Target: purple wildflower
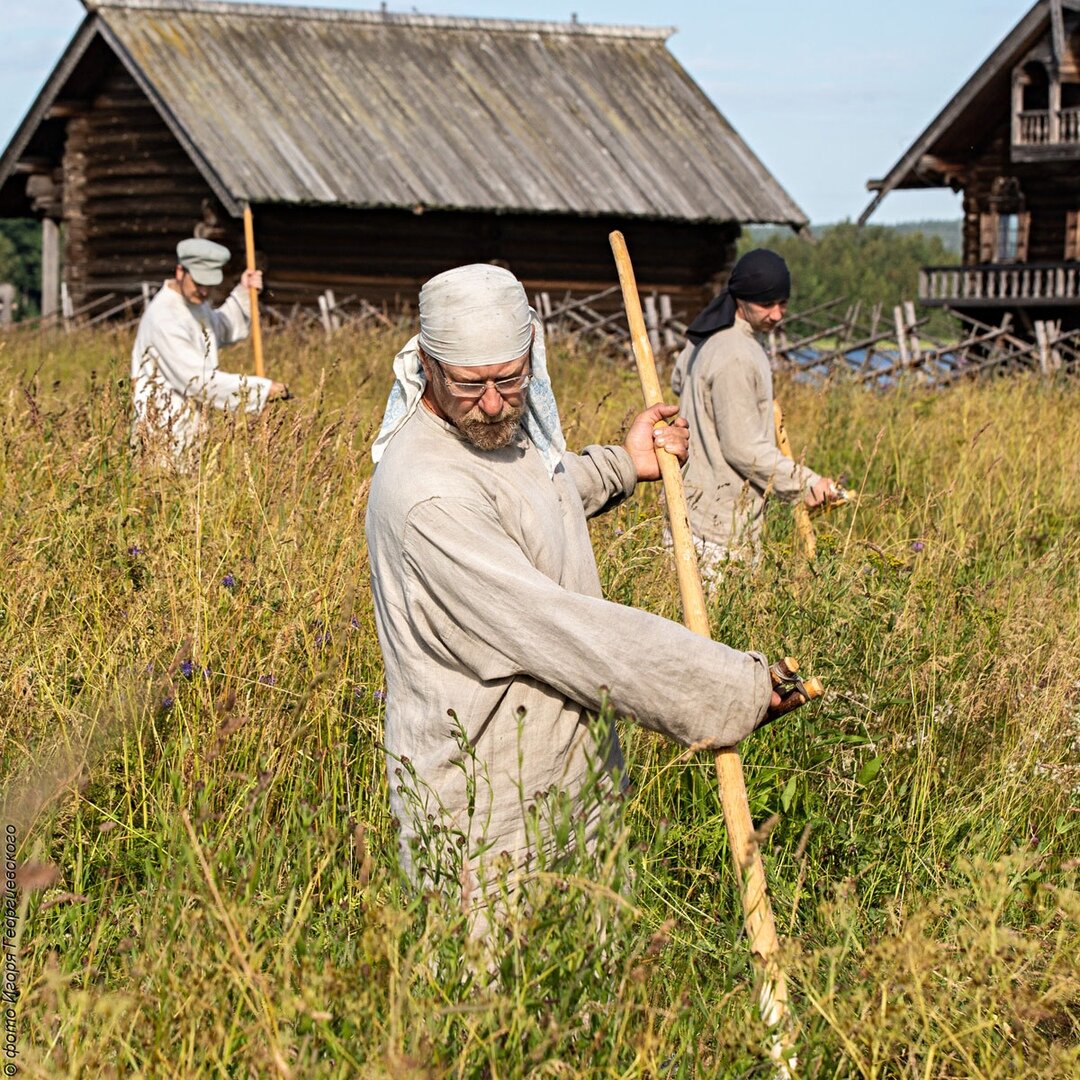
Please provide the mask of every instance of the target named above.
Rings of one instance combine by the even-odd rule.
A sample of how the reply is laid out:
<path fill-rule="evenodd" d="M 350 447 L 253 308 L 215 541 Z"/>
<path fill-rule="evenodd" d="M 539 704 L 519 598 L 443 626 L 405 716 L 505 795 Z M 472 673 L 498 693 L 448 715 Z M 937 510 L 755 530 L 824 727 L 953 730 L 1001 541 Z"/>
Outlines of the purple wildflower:
<path fill-rule="evenodd" d="M 163 712 L 169 711 L 174 706 L 174 698 L 171 696 L 167 696 L 162 700 L 161 707 Z"/>
<path fill-rule="evenodd" d="M 271 674 L 267 674 L 259 677 L 259 683 L 269 686 L 274 686 L 276 682 L 275 677 Z"/>
<path fill-rule="evenodd" d="M 917 540 L 911 544 L 911 550 L 916 553 L 922 552 L 925 548 L 925 544 L 921 541 Z"/>
<path fill-rule="evenodd" d="M 184 659 L 180 665 L 180 673 L 185 678 L 191 678 L 194 670 L 194 663 L 189 659 Z"/>
<path fill-rule="evenodd" d="M 360 627 L 359 621 L 355 615 L 353 615 L 350 620 L 350 624 L 353 629 L 359 629 Z"/>
<path fill-rule="evenodd" d="M 233 575 L 231 573 L 225 575 L 222 580 L 222 586 L 228 589 L 233 589 L 236 585 L 236 581 Z"/>
<path fill-rule="evenodd" d="M 315 639 L 315 644 L 320 647 L 330 643 L 332 639 L 330 633 L 321 633 L 316 635 Z"/>
<path fill-rule="evenodd" d="M 143 554 L 144 550 L 137 545 L 132 545 L 128 547 L 128 555 L 134 558 Z"/>
<path fill-rule="evenodd" d="M 373 697 L 376 701 L 381 702 L 385 701 L 387 696 L 385 690 L 375 690 L 373 693 Z"/>

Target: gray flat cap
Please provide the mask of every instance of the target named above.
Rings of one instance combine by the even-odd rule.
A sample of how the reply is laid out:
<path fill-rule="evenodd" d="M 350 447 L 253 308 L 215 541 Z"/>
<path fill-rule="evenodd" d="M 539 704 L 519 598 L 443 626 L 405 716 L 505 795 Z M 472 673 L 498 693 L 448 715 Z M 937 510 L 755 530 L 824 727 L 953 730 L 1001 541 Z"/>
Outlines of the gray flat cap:
<path fill-rule="evenodd" d="M 178 263 L 186 269 L 197 284 L 205 286 L 215 286 L 221 283 L 223 279 L 222 267 L 229 261 L 231 254 L 228 248 L 212 241 L 201 238 L 190 238 L 180 242 L 176 248 Z"/>

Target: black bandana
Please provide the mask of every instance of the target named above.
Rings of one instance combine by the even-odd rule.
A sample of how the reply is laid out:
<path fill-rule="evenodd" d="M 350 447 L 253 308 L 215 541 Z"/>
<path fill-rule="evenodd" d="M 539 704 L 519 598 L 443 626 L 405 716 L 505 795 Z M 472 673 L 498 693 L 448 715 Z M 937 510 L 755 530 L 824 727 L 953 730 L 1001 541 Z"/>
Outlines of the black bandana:
<path fill-rule="evenodd" d="M 755 249 L 742 256 L 734 266 L 727 285 L 699 314 L 688 327 L 687 336 L 694 345 L 698 345 L 717 332 L 734 324 L 737 299 L 759 304 L 768 304 L 788 299 L 790 292 L 790 274 L 782 257 L 768 249 Z"/>

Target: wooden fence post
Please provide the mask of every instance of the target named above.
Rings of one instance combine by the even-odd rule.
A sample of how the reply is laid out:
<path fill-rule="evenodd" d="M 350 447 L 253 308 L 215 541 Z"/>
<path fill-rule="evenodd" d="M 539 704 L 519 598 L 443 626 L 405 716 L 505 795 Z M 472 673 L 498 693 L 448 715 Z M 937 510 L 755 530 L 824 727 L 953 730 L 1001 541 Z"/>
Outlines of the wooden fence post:
<path fill-rule="evenodd" d="M 910 355 L 906 338 L 906 332 L 902 307 L 898 305 L 894 307 L 894 323 L 899 351 L 900 367 L 906 367 L 910 361 Z"/>
<path fill-rule="evenodd" d="M 334 291 L 327 288 L 318 298 L 321 319 L 327 339 L 331 338 L 334 333 L 342 328 L 342 318 L 337 306 Z"/>
<path fill-rule="evenodd" d="M 0 283 L 0 326 L 10 326 L 14 319 L 16 289 L 12 283 Z"/>
<path fill-rule="evenodd" d="M 671 295 L 662 293 L 659 298 L 659 308 L 664 347 L 668 349 L 674 349 L 678 347 L 679 341 L 677 334 L 671 325 L 673 315 Z"/>
<path fill-rule="evenodd" d="M 908 332 L 912 360 L 916 362 L 921 361 L 922 353 L 918 332 L 918 323 L 914 303 L 910 301 L 904 301 L 905 325 Z"/>
<path fill-rule="evenodd" d="M 1062 360 L 1060 355 L 1054 347 L 1059 335 L 1059 325 L 1052 321 L 1036 320 L 1034 326 L 1038 348 L 1039 365 L 1040 373 L 1045 377 L 1057 371 L 1062 365 Z"/>
<path fill-rule="evenodd" d="M 656 294 L 649 294 L 644 299 L 644 315 L 650 346 L 655 354 L 661 350 Z"/>
<path fill-rule="evenodd" d="M 74 305 L 66 281 L 61 281 L 60 288 L 61 314 L 65 331 L 70 333 L 74 310 Z"/>

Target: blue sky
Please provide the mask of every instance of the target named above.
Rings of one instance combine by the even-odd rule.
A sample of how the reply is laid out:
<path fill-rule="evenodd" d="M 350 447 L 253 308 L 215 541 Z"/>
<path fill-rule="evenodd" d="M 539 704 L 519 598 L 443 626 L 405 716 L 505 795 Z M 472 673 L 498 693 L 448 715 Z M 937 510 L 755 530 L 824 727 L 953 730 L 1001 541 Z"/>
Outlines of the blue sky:
<path fill-rule="evenodd" d="M 565 21 L 575 12 L 580 21 L 676 27 L 670 49 L 815 223 L 857 217 L 868 200 L 864 181 L 884 175 L 907 146 L 1031 6 L 1026 0 L 913 0 L 892 4 L 847 0 L 769 0 L 760 4 L 715 0 L 669 0 L 663 4 L 631 0 L 420 0 L 417 5 L 389 0 L 390 11 Z M 0 0 L 0 23 L 5 33 L 0 55 L 0 146 L 5 146 L 85 13 L 80 0 Z M 946 191 L 892 193 L 872 219 L 881 223 L 960 215 L 959 198 Z M 378 0 L 323 0 L 310 6 L 378 9 Z"/>

